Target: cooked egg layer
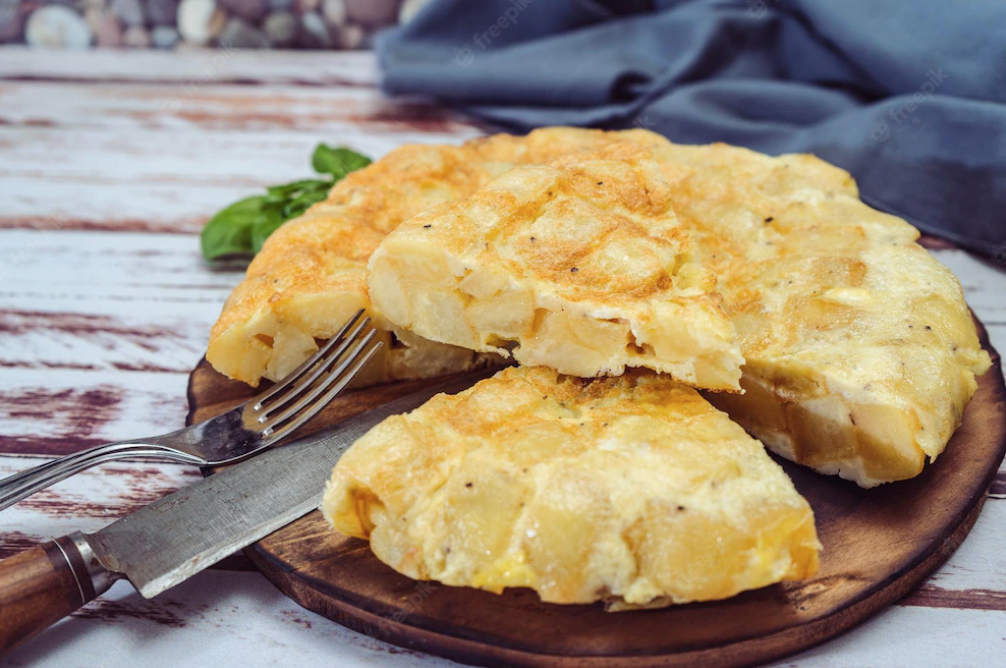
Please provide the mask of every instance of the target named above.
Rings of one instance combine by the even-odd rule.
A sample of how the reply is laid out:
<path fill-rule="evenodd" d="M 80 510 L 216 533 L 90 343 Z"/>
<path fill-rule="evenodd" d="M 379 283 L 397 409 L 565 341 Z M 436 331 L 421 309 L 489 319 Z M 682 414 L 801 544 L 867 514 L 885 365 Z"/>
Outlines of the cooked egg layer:
<path fill-rule="evenodd" d="M 376 309 L 395 326 L 431 340 L 484 352 L 511 353 L 520 364 L 549 366 L 562 373 L 585 377 L 622 374 L 626 366 L 641 366 L 664 372 L 689 385 L 718 390 L 739 390 L 741 358 L 733 326 L 720 307 L 715 277 L 696 262 L 689 237 L 675 216 L 668 187 L 650 151 L 632 142 L 621 142 L 599 152 L 577 153 L 546 165 L 517 166 L 460 201 L 433 208 L 403 223 L 383 241 L 370 260 L 370 296 Z"/>
<path fill-rule="evenodd" d="M 630 371 L 618 378 L 587 380 L 560 376 L 550 368 L 509 368 L 455 396 L 439 395 L 413 413 L 388 418 L 359 440 L 338 462 L 323 500 L 323 512 L 338 532 L 368 539 L 379 559 L 409 577 L 500 592 L 507 587 L 532 587 L 546 602 L 587 603 L 602 600 L 615 609 L 719 599 L 784 580 L 808 577 L 817 570 L 819 548 L 811 510 L 784 473 L 757 442 L 692 389 L 658 374 Z"/>

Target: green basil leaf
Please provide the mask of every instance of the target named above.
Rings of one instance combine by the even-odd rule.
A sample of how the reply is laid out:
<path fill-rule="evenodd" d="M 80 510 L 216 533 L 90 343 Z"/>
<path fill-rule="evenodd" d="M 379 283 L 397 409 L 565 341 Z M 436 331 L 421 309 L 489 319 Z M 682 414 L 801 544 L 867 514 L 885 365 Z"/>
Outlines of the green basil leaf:
<path fill-rule="evenodd" d="M 282 218 L 276 218 L 272 219 L 264 219 L 260 221 L 251 228 L 251 237 L 252 249 L 255 254 L 260 252 L 264 243 L 268 237 L 287 221 Z"/>
<path fill-rule="evenodd" d="M 305 179 L 266 188 L 266 194 L 245 198 L 225 208 L 208 221 L 201 234 L 201 248 L 207 260 L 237 255 L 252 255 L 259 252 L 267 238 L 288 220 L 300 216 L 313 205 L 326 199 L 333 184 L 350 172 L 371 164 L 369 159 L 346 148 L 332 148 L 320 143 L 312 156 L 312 165 L 320 174 L 330 174 L 333 178 Z"/>
<path fill-rule="evenodd" d="M 324 187 L 327 191 L 331 186 L 333 182 L 326 180 L 310 179 L 306 179 L 282 185 L 272 186 L 267 189 L 268 195 L 272 198 L 282 199 L 285 200 L 294 195 L 298 192 L 307 188 L 311 188 Z"/>
<path fill-rule="evenodd" d="M 203 255 L 208 261 L 227 256 L 253 253 L 252 228 L 262 214 L 267 201 L 266 196 L 254 196 L 240 200 L 222 210 L 209 220 L 203 230 L 200 239 Z"/>
<path fill-rule="evenodd" d="M 269 202 L 264 206 L 261 214 L 255 224 L 274 224 L 279 225 L 290 219 L 283 215 L 283 209 L 286 203 L 281 201 L 279 202 Z"/>
<path fill-rule="evenodd" d="M 300 216 L 311 206 L 326 199 L 327 195 L 327 189 L 305 190 L 283 207 L 283 216 L 288 220 Z"/>
<path fill-rule="evenodd" d="M 316 172 L 323 174 L 332 174 L 337 181 L 349 173 L 365 167 L 371 163 L 370 159 L 345 147 L 333 148 L 320 143 L 315 149 L 312 158 L 312 165 Z"/>

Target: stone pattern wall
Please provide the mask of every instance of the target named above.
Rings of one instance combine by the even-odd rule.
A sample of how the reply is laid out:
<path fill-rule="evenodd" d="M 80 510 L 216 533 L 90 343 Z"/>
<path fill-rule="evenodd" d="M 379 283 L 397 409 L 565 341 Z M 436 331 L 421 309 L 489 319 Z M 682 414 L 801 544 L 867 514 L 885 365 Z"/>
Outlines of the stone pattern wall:
<path fill-rule="evenodd" d="M 371 46 L 373 35 L 382 28 L 409 20 L 431 0 L 0 0 L 0 44 L 27 44 L 33 47 L 62 49 L 111 48 L 145 48 L 178 49 L 205 47 L 241 49 L 365 49 Z"/>

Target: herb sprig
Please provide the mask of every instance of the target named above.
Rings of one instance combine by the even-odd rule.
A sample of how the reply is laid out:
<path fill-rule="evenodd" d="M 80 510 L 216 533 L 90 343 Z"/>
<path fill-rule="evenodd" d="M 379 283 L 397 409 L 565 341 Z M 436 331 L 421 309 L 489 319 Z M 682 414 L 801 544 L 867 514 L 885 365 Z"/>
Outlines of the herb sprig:
<path fill-rule="evenodd" d="M 268 187 L 265 194 L 248 197 L 234 203 L 220 211 L 207 222 L 201 234 L 201 248 L 205 259 L 213 260 L 231 256 L 245 256 L 257 254 L 268 237 L 286 222 L 301 215 L 312 205 L 324 200 L 332 186 L 351 172 L 365 167 L 371 163 L 370 159 L 345 147 L 334 148 L 320 143 L 312 154 L 312 167 L 323 178 L 299 180 L 286 184 Z"/>

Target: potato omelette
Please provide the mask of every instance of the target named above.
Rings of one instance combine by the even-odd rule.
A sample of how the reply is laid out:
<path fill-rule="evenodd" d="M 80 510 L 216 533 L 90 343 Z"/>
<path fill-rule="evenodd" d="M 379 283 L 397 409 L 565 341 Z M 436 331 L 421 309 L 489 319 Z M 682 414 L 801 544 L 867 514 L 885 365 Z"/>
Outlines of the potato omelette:
<path fill-rule="evenodd" d="M 944 450 L 977 386 L 975 378 L 991 368 L 990 356 L 982 348 L 957 278 L 916 242 L 920 232 L 901 219 L 872 209 L 859 199 L 855 182 L 848 173 L 810 155 L 768 156 L 728 145 L 681 146 L 648 131 L 630 131 L 625 134 L 653 149 L 671 187 L 678 217 L 693 234 L 701 263 L 717 275 L 726 310 L 737 328 L 745 361 L 741 383 L 745 393 L 708 397 L 778 454 L 827 474 L 837 474 L 867 487 L 915 476 Z"/>
<path fill-rule="evenodd" d="M 212 333 L 207 358 L 221 372 L 249 383 L 279 378 L 307 357 L 357 308 L 367 307 L 386 335 L 388 352 L 370 368 L 364 382 L 436 375 L 489 363 L 491 354 L 432 342 L 393 324 L 372 308 L 367 290 L 367 260 L 385 237 L 402 222 L 434 206 L 468 197 L 516 165 L 535 165 L 628 140 L 650 149 L 669 188 L 674 215 L 690 236 L 697 262 L 716 276 L 723 309 L 736 329 L 743 357 L 742 394 L 718 394 L 709 398 L 776 452 L 799 463 L 870 486 L 915 476 L 944 449 L 991 359 L 981 348 L 958 280 L 915 242 L 919 233 L 906 222 L 863 205 L 849 174 L 809 155 L 771 157 L 726 145 L 680 146 L 645 130 L 614 132 L 549 127 L 522 137 L 499 135 L 456 146 L 405 146 L 338 183 L 326 200 L 275 233 L 249 268 L 247 279 L 234 291 Z"/>
<path fill-rule="evenodd" d="M 543 367 L 508 368 L 457 395 L 439 395 L 409 414 L 390 417 L 369 431 L 342 456 L 327 488 L 321 509 L 337 531 L 369 540 L 376 557 L 410 577 L 498 592 L 510 587 L 533 588 L 544 601 L 559 603 L 605 602 L 611 610 L 720 599 L 784 580 L 808 577 L 817 571 L 819 546 L 810 507 L 761 445 L 691 388 L 653 372 L 628 370 L 622 376 L 597 379 L 572 378 Z"/>
<path fill-rule="evenodd" d="M 544 165 L 519 165 L 499 176 L 468 197 L 427 210 L 398 226 L 371 255 L 369 285 L 374 308 L 395 326 L 425 338 L 482 352 L 511 353 L 520 364 L 549 366 L 565 374 L 586 377 L 621 374 L 627 365 L 652 368 L 693 386 L 718 390 L 739 390 L 741 357 L 732 323 L 720 307 L 716 277 L 696 262 L 690 236 L 674 215 L 668 186 L 650 150 L 627 140 L 598 151 L 573 154 Z"/>
<path fill-rule="evenodd" d="M 348 175 L 333 187 L 327 200 L 314 206 L 298 219 L 288 222 L 271 235 L 249 266 L 245 280 L 233 290 L 211 332 L 206 359 L 222 374 L 257 387 L 262 378 L 278 381 L 317 350 L 320 341 L 332 337 L 341 324 L 360 309 L 368 309 L 386 345 L 354 383 L 360 385 L 458 372 L 500 361 L 496 356 L 475 353 L 463 348 L 437 344 L 392 325 L 371 308 L 367 288 L 367 260 L 385 236 L 405 220 L 433 206 L 469 195 L 516 164 L 539 164 L 573 152 L 595 150 L 618 140 L 618 133 L 571 134 L 545 129 L 524 137 L 499 135 L 470 141 L 461 146 L 404 145 L 365 168 Z"/>

